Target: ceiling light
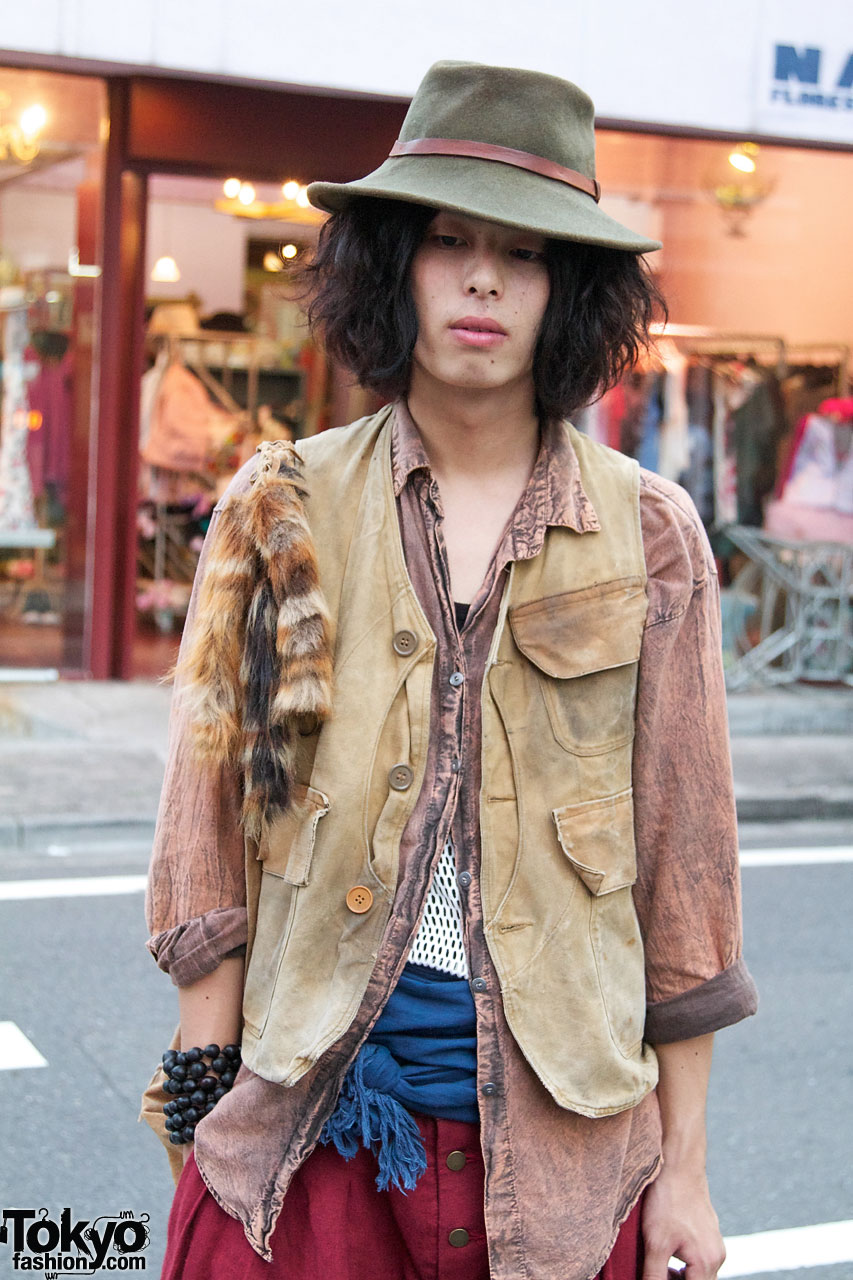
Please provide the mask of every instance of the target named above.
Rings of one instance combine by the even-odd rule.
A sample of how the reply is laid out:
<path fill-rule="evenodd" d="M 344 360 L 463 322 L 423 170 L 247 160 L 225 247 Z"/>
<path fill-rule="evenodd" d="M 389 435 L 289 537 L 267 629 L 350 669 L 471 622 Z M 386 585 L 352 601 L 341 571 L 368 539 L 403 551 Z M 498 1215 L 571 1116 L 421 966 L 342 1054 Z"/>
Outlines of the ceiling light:
<path fill-rule="evenodd" d="M 181 273 L 174 258 L 168 255 L 158 258 L 151 272 L 151 280 L 160 283 L 177 283 L 181 278 Z"/>
<path fill-rule="evenodd" d="M 236 199 L 240 192 L 242 184 L 240 178 L 228 178 L 223 185 L 223 190 L 226 197 L 230 199 Z"/>
<path fill-rule="evenodd" d="M 248 206 L 254 203 L 256 193 L 253 185 L 247 182 L 241 185 L 239 192 L 238 198 L 241 204 Z"/>
<path fill-rule="evenodd" d="M 291 260 L 298 254 L 298 247 L 290 242 L 282 247 L 281 251 L 281 255 L 284 259 Z"/>
<path fill-rule="evenodd" d="M 283 264 L 278 254 L 271 250 L 264 254 L 262 266 L 265 271 L 275 273 L 283 271 Z"/>
<path fill-rule="evenodd" d="M 309 207 L 310 203 L 308 196 L 306 187 L 300 187 L 296 197 L 296 203 L 301 207 L 305 208 Z"/>
<path fill-rule="evenodd" d="M 23 111 L 19 119 L 20 127 L 25 138 L 31 139 L 41 132 L 47 122 L 47 112 L 41 104 L 34 104 Z"/>
<path fill-rule="evenodd" d="M 282 193 L 287 200 L 296 200 L 300 190 L 300 184 L 292 179 L 283 184 L 282 189 Z"/>

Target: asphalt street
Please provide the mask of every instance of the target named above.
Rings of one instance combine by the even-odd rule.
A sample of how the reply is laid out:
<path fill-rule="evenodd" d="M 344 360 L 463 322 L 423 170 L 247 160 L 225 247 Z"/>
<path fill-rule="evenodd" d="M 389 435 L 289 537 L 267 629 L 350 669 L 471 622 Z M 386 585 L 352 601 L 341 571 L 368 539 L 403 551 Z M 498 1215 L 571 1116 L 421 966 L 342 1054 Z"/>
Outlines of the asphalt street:
<path fill-rule="evenodd" d="M 145 1275 L 159 1276 L 172 1188 L 165 1155 L 146 1127 L 136 1123 L 139 1096 L 176 1022 L 176 992 L 146 953 L 142 894 L 135 879 L 145 871 L 146 849 L 140 844 L 54 849 L 52 856 L 5 853 L 0 858 L 0 1124 L 4 1151 L 0 1176 L 0 1207 L 32 1208 L 39 1217 L 54 1217 L 70 1207 L 74 1219 L 149 1215 Z M 797 856 L 790 866 L 770 851 L 766 865 L 745 865 L 743 873 L 746 958 L 761 991 L 759 1016 L 718 1036 L 709 1108 L 711 1186 L 725 1236 L 736 1238 L 788 1228 L 817 1227 L 853 1219 L 853 1162 L 850 1157 L 853 1104 L 853 995 L 849 920 L 853 889 L 853 824 L 841 822 L 745 828 L 742 841 L 746 850 L 834 846 L 844 861 Z M 790 1251 L 771 1235 L 754 1242 L 773 1262 L 772 1270 L 736 1272 L 782 1280 L 852 1280 L 853 1252 L 835 1264 L 792 1268 L 804 1241 L 795 1231 Z M 17 1068 L 4 1061 L 3 1024 L 12 1023 L 48 1064 Z M 35 896 L 30 881 L 55 882 L 41 887 L 59 895 L 79 877 L 96 878 L 81 896 Z M 13 1275 L 10 1247 L 0 1244 L 0 1276 Z M 119 877 L 118 892 L 105 892 L 107 877 Z"/>

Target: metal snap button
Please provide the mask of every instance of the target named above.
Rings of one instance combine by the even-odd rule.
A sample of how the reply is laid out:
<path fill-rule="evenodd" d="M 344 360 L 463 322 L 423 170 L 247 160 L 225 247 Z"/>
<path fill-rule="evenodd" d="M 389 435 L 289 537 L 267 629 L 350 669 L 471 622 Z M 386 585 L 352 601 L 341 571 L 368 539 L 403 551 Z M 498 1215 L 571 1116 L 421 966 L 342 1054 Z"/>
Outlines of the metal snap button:
<path fill-rule="evenodd" d="M 459 872 L 457 879 L 460 886 L 464 889 L 470 887 L 473 878 L 471 873 L 467 871 Z"/>
<path fill-rule="evenodd" d="M 463 1247 L 468 1244 L 470 1236 L 467 1230 L 463 1228 L 453 1229 L 449 1234 L 448 1239 L 451 1246 L 456 1247 Z"/>
<path fill-rule="evenodd" d="M 455 671 L 450 675 L 449 680 L 450 685 L 456 688 L 462 685 L 464 681 L 464 674 L 459 671 Z"/>
<path fill-rule="evenodd" d="M 482 1085 L 481 1089 L 481 1093 L 485 1096 L 489 1097 L 494 1096 L 497 1092 L 497 1085 L 491 1082 L 487 1082 Z"/>
<path fill-rule="evenodd" d="M 413 782 L 414 776 L 413 770 L 407 765 L 402 763 L 394 766 L 390 771 L 388 777 L 389 783 L 392 789 L 399 791 L 403 791 L 409 788 Z"/>
<path fill-rule="evenodd" d="M 418 637 L 413 631 L 406 629 L 401 629 L 394 634 L 392 645 L 395 652 L 401 656 L 408 656 L 415 651 L 418 641 Z"/>
<path fill-rule="evenodd" d="M 446 1158 L 446 1164 L 448 1168 L 453 1171 L 460 1171 L 465 1167 L 466 1161 L 466 1157 L 464 1151 L 456 1150 L 448 1154 Z"/>
<path fill-rule="evenodd" d="M 473 990 L 478 993 L 487 991 L 487 980 L 481 977 L 477 977 L 472 980 L 471 985 Z"/>
<path fill-rule="evenodd" d="M 373 892 L 366 886 L 358 885 L 350 889 L 346 896 L 346 904 L 349 910 L 356 914 L 362 914 L 368 911 L 372 905 L 373 901 Z"/>

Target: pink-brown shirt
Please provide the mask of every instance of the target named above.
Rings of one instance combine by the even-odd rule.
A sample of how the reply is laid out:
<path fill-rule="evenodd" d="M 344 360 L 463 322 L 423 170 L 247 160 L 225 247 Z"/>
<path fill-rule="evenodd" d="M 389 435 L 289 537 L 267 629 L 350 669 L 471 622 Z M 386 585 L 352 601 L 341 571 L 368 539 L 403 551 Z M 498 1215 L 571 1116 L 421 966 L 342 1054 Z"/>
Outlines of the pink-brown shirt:
<path fill-rule="evenodd" d="M 600 1269 L 623 1219 L 659 1166 L 660 1120 L 654 1093 L 630 1111 L 593 1120 L 559 1108 L 527 1065 L 506 1024 L 496 976 L 483 935 L 479 882 L 480 688 L 508 565 L 539 554 L 550 526 L 597 529 L 599 520 L 584 491 L 576 458 L 563 432 L 546 426 L 533 473 L 459 632 L 450 595 L 440 496 L 419 435 L 405 405 L 398 405 L 393 423 L 393 478 L 407 568 L 437 643 L 426 778 L 400 845 L 400 876 L 394 908 L 359 1015 L 344 1036 L 294 1088 L 285 1089 L 242 1070 L 234 1089 L 198 1128 L 195 1154 L 205 1181 L 223 1208 L 242 1219 L 253 1247 L 265 1254 L 288 1181 L 312 1148 L 336 1099 L 341 1080 L 398 978 L 419 922 L 432 869 L 448 836 L 455 844 L 470 974 L 486 982 L 476 996 L 481 1131 L 487 1171 L 486 1214 L 493 1277 L 581 1280 Z M 646 1040 L 658 1044 L 714 1031 L 755 1011 L 755 989 L 741 958 L 737 841 L 722 672 L 717 585 L 711 552 L 690 500 L 681 489 L 645 471 L 641 478 L 640 503 L 649 603 L 640 661 L 633 771 L 638 878 L 633 894 L 644 940 L 647 982 Z M 148 895 L 149 948 L 179 986 L 195 981 L 246 940 L 245 891 L 237 780 L 201 770 L 190 760 L 175 712 Z"/>

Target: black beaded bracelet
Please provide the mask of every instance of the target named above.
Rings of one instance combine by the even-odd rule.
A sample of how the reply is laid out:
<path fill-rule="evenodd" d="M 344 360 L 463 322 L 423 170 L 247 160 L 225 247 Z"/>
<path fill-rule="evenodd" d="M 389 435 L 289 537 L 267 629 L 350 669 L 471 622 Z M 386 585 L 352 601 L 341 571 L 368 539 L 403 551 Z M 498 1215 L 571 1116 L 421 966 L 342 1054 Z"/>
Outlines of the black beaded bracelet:
<path fill-rule="evenodd" d="M 193 1141 L 196 1125 L 232 1087 L 241 1063 L 240 1045 L 230 1044 L 221 1049 L 217 1044 L 210 1044 L 203 1049 L 196 1047 L 184 1051 L 168 1050 L 162 1056 L 163 1069 L 167 1078 L 163 1086 L 164 1090 L 174 1096 L 163 1106 L 171 1144 L 179 1145 Z"/>

